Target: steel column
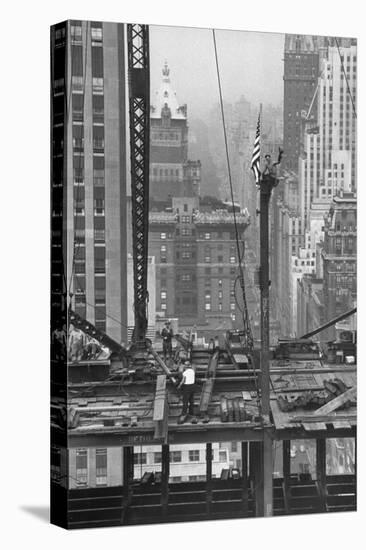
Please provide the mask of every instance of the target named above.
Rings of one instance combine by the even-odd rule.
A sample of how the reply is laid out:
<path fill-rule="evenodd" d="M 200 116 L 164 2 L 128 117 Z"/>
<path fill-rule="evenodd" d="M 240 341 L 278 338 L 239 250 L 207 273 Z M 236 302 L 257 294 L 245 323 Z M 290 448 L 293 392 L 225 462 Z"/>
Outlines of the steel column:
<path fill-rule="evenodd" d="M 326 439 L 316 439 L 316 464 L 317 482 L 319 490 L 322 503 L 322 508 L 325 509 L 326 487 Z"/>
<path fill-rule="evenodd" d="M 161 498 L 162 510 L 165 517 L 167 512 L 169 493 L 169 486 L 170 464 L 170 460 L 169 445 L 164 444 L 162 447 L 162 487 Z"/>
<path fill-rule="evenodd" d="M 261 395 L 262 413 L 265 424 L 269 425 L 270 403 L 270 383 L 269 360 L 269 326 L 270 322 L 269 315 L 269 212 L 269 203 L 272 189 L 276 180 L 269 176 L 263 176 L 260 185 L 260 280 L 261 302 L 261 350 L 260 354 L 261 374 Z M 272 516 L 273 487 L 272 468 L 272 441 L 269 433 L 264 427 L 263 442 L 263 514 L 266 516 Z"/>
<path fill-rule="evenodd" d="M 248 512 L 248 442 L 241 442 L 241 451 L 242 473 L 242 493 L 243 511 Z"/>
<path fill-rule="evenodd" d="M 212 462 L 213 458 L 212 447 L 212 443 L 207 443 L 206 446 L 206 510 L 208 517 L 211 513 L 212 501 Z"/>
<path fill-rule="evenodd" d="M 147 286 L 148 254 L 149 189 L 149 159 L 150 137 L 150 85 L 149 62 L 149 29 L 148 25 L 130 24 L 127 27 L 129 81 L 130 148 L 131 162 L 131 176 L 133 236 L 134 298 L 135 326 L 132 339 L 135 344 L 144 348 L 147 328 L 147 303 L 148 299 Z"/>

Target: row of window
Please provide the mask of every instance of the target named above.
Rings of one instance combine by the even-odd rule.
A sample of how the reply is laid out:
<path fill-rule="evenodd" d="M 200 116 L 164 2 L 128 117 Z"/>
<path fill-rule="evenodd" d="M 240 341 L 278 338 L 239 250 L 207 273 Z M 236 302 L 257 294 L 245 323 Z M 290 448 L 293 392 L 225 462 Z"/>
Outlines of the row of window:
<path fill-rule="evenodd" d="M 147 452 L 142 452 L 140 453 L 134 453 L 134 465 L 147 465 Z M 182 462 L 182 451 L 170 451 L 169 455 L 169 459 L 170 463 L 178 463 Z M 189 462 L 199 462 L 201 458 L 201 454 L 200 450 L 188 450 L 188 458 Z M 153 452 L 153 464 L 161 464 L 162 460 L 162 452 Z M 219 450 L 218 454 L 218 458 L 219 462 L 227 462 L 227 450 Z M 202 456 L 202 460 L 205 460 L 205 451 L 203 451 L 204 456 Z"/>
<path fill-rule="evenodd" d="M 88 453 L 87 449 L 78 449 L 76 452 L 76 481 L 78 485 L 88 485 Z M 107 485 L 107 448 L 101 449 L 96 449 L 96 477 L 95 479 L 96 485 Z"/>

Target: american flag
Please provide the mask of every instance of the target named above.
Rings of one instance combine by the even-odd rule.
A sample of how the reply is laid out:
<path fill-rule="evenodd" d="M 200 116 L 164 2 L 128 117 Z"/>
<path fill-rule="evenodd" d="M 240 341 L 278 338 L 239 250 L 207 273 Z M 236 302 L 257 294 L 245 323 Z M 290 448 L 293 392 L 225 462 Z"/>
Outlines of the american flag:
<path fill-rule="evenodd" d="M 261 172 L 260 171 L 260 113 L 259 113 L 255 138 L 251 164 L 251 168 L 254 174 L 256 184 L 259 184 Z"/>

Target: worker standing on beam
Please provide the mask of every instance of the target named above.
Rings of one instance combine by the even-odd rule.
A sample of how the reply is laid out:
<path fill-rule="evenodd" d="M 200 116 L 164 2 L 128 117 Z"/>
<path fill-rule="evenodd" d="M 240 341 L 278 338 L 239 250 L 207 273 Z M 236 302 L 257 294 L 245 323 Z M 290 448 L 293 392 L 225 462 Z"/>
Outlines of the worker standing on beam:
<path fill-rule="evenodd" d="M 181 415 L 177 423 L 184 423 L 187 418 L 188 412 L 191 417 L 195 418 L 194 417 L 194 401 L 195 379 L 195 372 L 191 363 L 187 360 L 184 364 L 184 369 L 182 379 L 180 383 L 177 387 L 178 389 L 182 387 L 183 391 L 183 406 Z"/>
<path fill-rule="evenodd" d="M 173 331 L 170 324 L 170 321 L 167 321 L 164 328 L 162 329 L 161 336 L 163 340 L 163 355 L 165 361 L 167 357 L 167 354 L 171 358 L 172 352 L 172 345 Z"/>

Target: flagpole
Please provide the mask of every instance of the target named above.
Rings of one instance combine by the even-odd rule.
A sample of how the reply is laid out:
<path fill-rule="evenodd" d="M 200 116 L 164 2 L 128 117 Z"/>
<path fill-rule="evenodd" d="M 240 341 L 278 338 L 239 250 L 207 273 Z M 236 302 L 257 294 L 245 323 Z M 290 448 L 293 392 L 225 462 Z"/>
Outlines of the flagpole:
<path fill-rule="evenodd" d="M 273 443 L 271 435 L 270 410 L 270 325 L 269 290 L 270 283 L 269 278 L 269 206 L 272 190 L 277 183 L 274 173 L 261 174 L 260 183 L 260 280 L 261 310 L 261 346 L 260 355 L 261 377 L 261 402 L 264 428 L 263 433 L 263 516 L 272 516 L 273 512 Z M 262 104 L 259 111 L 262 115 Z M 263 129 L 263 120 L 261 126 Z"/>

